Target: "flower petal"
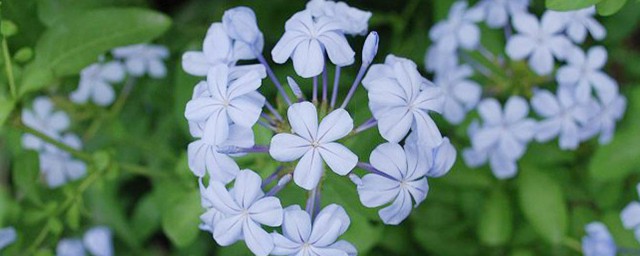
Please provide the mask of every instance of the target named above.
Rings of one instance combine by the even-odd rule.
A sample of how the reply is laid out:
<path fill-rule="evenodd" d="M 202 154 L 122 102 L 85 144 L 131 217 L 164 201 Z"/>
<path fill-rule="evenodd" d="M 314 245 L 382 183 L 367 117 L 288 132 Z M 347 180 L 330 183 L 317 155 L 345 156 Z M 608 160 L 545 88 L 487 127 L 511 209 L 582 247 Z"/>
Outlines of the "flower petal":
<path fill-rule="evenodd" d="M 346 66 L 350 65 L 354 63 L 355 59 L 354 60 L 355 52 L 351 48 L 349 44 L 344 35 L 338 33 L 334 31 L 327 31 L 318 36 L 318 39 L 322 44 L 327 52 L 327 54 L 332 63 L 338 66 Z"/>
<path fill-rule="evenodd" d="M 242 226 L 242 233 L 246 244 L 249 249 L 256 255 L 261 256 L 265 256 L 269 254 L 274 248 L 274 244 L 272 236 L 270 235 L 256 223 L 250 220 L 245 220 Z"/>
<path fill-rule="evenodd" d="M 279 199 L 273 196 L 269 196 L 260 199 L 251 205 L 248 212 L 253 220 L 261 224 L 274 227 L 281 225 L 283 220 L 283 210 Z"/>
<path fill-rule="evenodd" d="M 234 243 L 243 238 L 243 223 L 245 218 L 241 215 L 233 215 L 224 219 L 220 220 L 214 228 L 213 237 L 218 244 L 222 246 L 228 246 Z"/>
<path fill-rule="evenodd" d="M 369 159 L 372 166 L 378 170 L 398 180 L 402 180 L 407 171 L 407 158 L 404 149 L 399 145 L 395 143 L 383 143 L 375 148 L 372 152 Z"/>
<path fill-rule="evenodd" d="M 398 181 L 394 180 L 375 174 L 366 174 L 362 179 L 362 185 L 359 185 L 357 188 L 360 200 L 364 206 L 371 208 L 380 206 L 390 202 L 395 198 L 396 198 L 400 190 Z"/>
<path fill-rule="evenodd" d="M 293 132 L 297 134 L 303 138 L 309 141 L 313 141 L 317 138 L 318 124 L 318 120 L 316 107 L 312 103 L 305 101 L 306 102 L 296 103 L 291 105 L 288 110 L 287 115 Z"/>
<path fill-rule="evenodd" d="M 271 141 L 269 151 L 270 155 L 277 161 L 289 162 L 298 159 L 311 149 L 311 144 L 306 140 L 298 136 L 290 134 L 281 133 L 274 136 Z"/>
<path fill-rule="evenodd" d="M 398 195 L 391 205 L 384 208 L 379 211 L 379 215 L 383 222 L 388 225 L 397 225 L 409 216 L 411 212 L 412 204 L 412 200 L 410 195 L 408 191 L 404 189 L 400 189 Z"/>
<path fill-rule="evenodd" d="M 342 138 L 349 134 L 353 129 L 353 120 L 347 111 L 343 109 L 336 109 L 323 118 L 318 128 L 317 140 L 323 143 L 332 142 Z"/>
<path fill-rule="evenodd" d="M 304 78 L 310 78 L 316 76 L 320 74 L 324 68 L 324 53 L 321 45 L 318 40 L 313 39 L 309 39 L 303 41 L 298 45 L 293 53 L 292 58 L 295 70 L 297 74 Z"/>
<path fill-rule="evenodd" d="M 302 244 L 309 241 L 309 238 L 311 233 L 312 225 L 310 217 L 308 213 L 303 210 L 297 209 L 290 210 L 292 209 L 287 208 L 284 213 L 284 218 L 282 228 L 283 234 L 289 239 L 299 244 Z"/>
<path fill-rule="evenodd" d="M 358 161 L 358 157 L 346 147 L 338 143 L 326 143 L 321 146 L 318 150 L 324 161 L 328 166 L 332 170 L 336 173 L 340 175 L 345 175 L 349 173 L 356 165 Z"/>
<path fill-rule="evenodd" d="M 258 174 L 248 169 L 244 169 L 239 172 L 236 178 L 233 189 L 231 193 L 234 198 L 235 202 L 237 202 L 242 209 L 249 209 L 255 201 L 264 196 L 264 192 L 261 190 L 262 180 Z"/>
<path fill-rule="evenodd" d="M 305 153 L 296 166 L 293 174 L 295 183 L 299 186 L 307 190 L 311 190 L 316 187 L 323 173 L 323 162 L 318 150 L 310 150 Z"/>

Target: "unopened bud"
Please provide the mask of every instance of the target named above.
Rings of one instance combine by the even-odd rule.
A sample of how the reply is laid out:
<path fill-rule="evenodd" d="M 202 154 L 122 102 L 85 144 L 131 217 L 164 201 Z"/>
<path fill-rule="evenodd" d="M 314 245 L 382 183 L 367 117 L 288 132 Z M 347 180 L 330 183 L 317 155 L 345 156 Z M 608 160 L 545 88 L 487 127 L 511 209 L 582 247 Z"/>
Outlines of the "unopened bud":
<path fill-rule="evenodd" d="M 376 55 L 378 50 L 378 46 L 379 38 L 377 32 L 373 31 L 371 32 L 370 32 L 366 39 L 364 43 L 362 54 L 362 62 L 367 64 L 371 63 Z"/>

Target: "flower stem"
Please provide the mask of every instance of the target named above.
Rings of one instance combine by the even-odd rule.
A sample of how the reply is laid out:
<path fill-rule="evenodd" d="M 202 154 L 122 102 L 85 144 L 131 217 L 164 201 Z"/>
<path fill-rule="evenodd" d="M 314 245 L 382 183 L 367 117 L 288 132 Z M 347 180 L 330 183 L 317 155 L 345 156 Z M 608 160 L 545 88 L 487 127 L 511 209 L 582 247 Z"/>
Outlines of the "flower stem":
<path fill-rule="evenodd" d="M 284 168 L 283 166 L 279 166 L 273 173 L 263 180 L 262 185 L 262 187 L 263 191 L 266 187 L 268 185 L 276 179 L 278 178 L 279 174 Z"/>
<path fill-rule="evenodd" d="M 377 120 L 374 118 L 370 118 L 370 119 L 366 121 L 362 124 L 353 130 L 353 132 L 352 132 L 354 135 L 361 132 L 369 129 L 376 126 L 377 124 Z"/>
<path fill-rule="evenodd" d="M 17 94 L 14 75 L 13 72 L 13 68 L 8 47 L 8 43 L 6 38 L 3 34 L 2 39 L 2 51 L 3 57 L 5 64 L 5 69 L 10 90 L 11 95 L 14 100 L 17 99 Z"/>
<path fill-rule="evenodd" d="M 312 98 L 312 102 L 315 104 L 317 104 L 318 100 L 318 76 L 314 76 L 316 77 L 313 77 L 313 86 L 312 91 L 313 89 Z"/>
<path fill-rule="evenodd" d="M 267 101 L 265 101 L 265 106 L 278 121 L 283 121 L 283 119 L 282 117 L 274 107 L 272 104 Z"/>
<path fill-rule="evenodd" d="M 330 109 L 333 109 L 335 106 L 337 99 L 339 82 L 341 73 L 341 68 L 340 66 L 336 66 L 334 77 L 334 82 L 333 87 L 332 96 L 330 104 Z"/>
<path fill-rule="evenodd" d="M 253 48 L 254 53 L 258 60 L 265 68 L 267 72 L 267 74 L 276 87 L 279 92 L 285 101 L 288 105 L 291 105 L 292 103 L 284 89 L 282 85 L 279 81 L 275 74 L 266 60 L 262 54 L 262 53 Z"/>
<path fill-rule="evenodd" d="M 369 65 L 365 63 L 363 63 L 360 68 L 356 78 L 353 83 L 349 91 L 340 108 L 346 108 L 346 107 L 353 96 L 357 88 L 364 76 Z"/>
<path fill-rule="evenodd" d="M 323 104 L 326 104 L 328 100 L 328 73 L 326 65 L 325 64 L 322 75 L 322 100 Z"/>
<path fill-rule="evenodd" d="M 362 162 L 358 162 L 357 165 L 357 167 L 362 169 L 373 174 L 376 174 L 392 180 L 397 180 L 397 179 L 385 173 L 378 170 L 374 167 L 371 164 Z"/>

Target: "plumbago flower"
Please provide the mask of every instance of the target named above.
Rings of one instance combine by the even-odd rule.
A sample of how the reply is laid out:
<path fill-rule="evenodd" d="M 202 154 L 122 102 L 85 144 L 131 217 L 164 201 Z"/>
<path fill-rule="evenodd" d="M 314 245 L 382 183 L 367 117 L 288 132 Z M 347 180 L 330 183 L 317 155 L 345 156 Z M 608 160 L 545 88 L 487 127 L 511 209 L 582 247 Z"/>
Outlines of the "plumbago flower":
<path fill-rule="evenodd" d="M 483 121 L 482 126 L 470 125 L 470 136 L 473 149 L 465 151 L 464 156 L 468 165 L 473 166 L 478 166 L 484 164 L 488 159 L 493 172 L 496 177 L 500 179 L 512 178 L 517 173 L 517 168 L 515 161 L 521 157 L 525 153 L 528 142 L 533 138 L 536 126 L 536 122 L 528 117 L 529 108 L 526 100 L 518 96 L 512 96 L 505 104 L 504 110 L 502 110 L 498 101 L 494 99 L 485 99 L 478 106 L 478 111 Z"/>
<path fill-rule="evenodd" d="M 562 22 L 568 36 L 574 43 L 582 43 L 586 40 L 587 32 L 596 40 L 603 40 L 606 36 L 606 29 L 593 17 L 596 13 L 596 9 L 594 5 L 583 9 L 566 12 L 560 12 L 550 11 L 551 14 L 556 16 L 563 21 Z"/>
<path fill-rule="evenodd" d="M 518 14 L 522 12 L 526 12 L 529 5 L 529 0 L 482 0 L 477 4 L 476 8 L 481 8 L 484 12 L 484 20 L 490 28 L 501 28 L 509 24 L 509 18 Z"/>
<path fill-rule="evenodd" d="M 480 30 L 475 23 L 479 22 L 482 18 L 482 13 L 477 9 L 468 9 L 468 3 L 464 1 L 458 1 L 450 8 L 447 20 L 440 22 L 433 26 L 429 34 L 430 39 L 436 44 L 440 51 L 447 52 L 452 52 L 460 48 L 468 50 L 474 49 L 478 46 L 480 38 Z"/>
<path fill-rule="evenodd" d="M 473 69 L 469 66 L 463 65 L 458 67 L 450 69 L 441 73 L 437 73 L 434 80 L 435 85 L 442 88 L 444 100 L 443 117 L 452 124 L 458 124 L 462 122 L 468 112 L 476 106 L 480 99 L 482 92 L 480 85 L 469 79 L 473 74 Z"/>
<path fill-rule="evenodd" d="M 54 188 L 61 186 L 69 182 L 82 178 L 86 173 L 86 166 L 83 162 L 73 158 L 71 154 L 29 133 L 25 133 L 22 137 L 22 144 L 24 148 L 34 150 L 39 153 L 39 161 L 40 169 L 49 187 Z M 33 111 L 25 110 L 22 113 L 22 120 L 25 125 L 54 139 L 63 144 L 75 149 L 81 149 L 82 143 L 79 137 L 71 133 L 62 134 L 69 128 L 70 121 L 68 115 L 62 111 L 55 111 L 53 104 L 49 98 L 43 97 L 39 97 L 34 100 Z"/>
<path fill-rule="evenodd" d="M 332 204 L 327 206 L 318 213 L 313 222 L 309 214 L 296 205 L 287 208 L 284 212 L 284 218 L 282 226 L 283 234 L 276 233 L 272 233 L 273 239 L 275 243 L 275 248 L 271 253 L 274 255 L 338 255 L 349 256 L 357 254 L 356 249 L 353 245 L 344 240 L 336 241 L 339 236 L 346 232 L 350 224 L 350 220 L 344 209 L 340 205 Z"/>
<path fill-rule="evenodd" d="M 564 87 L 560 87 L 557 92 L 557 96 L 546 90 L 539 90 L 535 92 L 531 102 L 532 107 L 539 115 L 545 119 L 539 122 L 535 136 L 536 140 L 540 142 L 546 142 L 556 137 L 559 137 L 559 145 L 561 149 L 576 149 L 581 141 L 580 134 L 580 130 L 590 119 L 595 107 L 595 102 L 580 103 L 575 100 L 570 88 Z"/>
<path fill-rule="evenodd" d="M 525 12 L 521 12 L 513 17 L 513 26 L 519 33 L 509 38 L 506 47 L 506 52 L 511 59 L 518 60 L 528 58 L 530 67 L 539 75 L 549 75 L 553 71 L 554 63 L 554 58 L 562 60 L 566 57 L 565 52 L 572 45 L 565 35 L 561 34 L 563 27 L 561 18 L 546 12 L 542 17 L 540 21 L 534 16 Z"/>
<path fill-rule="evenodd" d="M 316 187 L 323 173 L 323 163 L 326 163 L 331 170 L 340 175 L 346 175 L 355 167 L 358 161 L 358 157 L 346 147 L 333 141 L 343 138 L 353 130 L 353 121 L 347 111 L 340 109 L 335 110 L 326 116 L 318 126 L 317 109 L 311 102 L 300 102 L 292 105 L 288 111 L 289 122 L 295 135 L 283 133 L 278 134 L 272 138 L 269 153 L 275 160 L 286 162 L 300 159 L 294 170 L 293 177 L 296 184 L 303 188 L 310 190 Z"/>
<path fill-rule="evenodd" d="M 618 93 L 613 94 L 598 94 L 598 98 L 595 113 L 584 125 L 580 135 L 582 140 L 588 139 L 599 133 L 600 135 L 598 140 L 600 144 L 608 144 L 613 138 L 613 133 L 614 133 L 617 121 L 621 120 L 625 112 L 627 103 L 626 98 Z"/>
<path fill-rule="evenodd" d="M 90 100 L 100 106 L 106 106 L 112 103 L 115 99 L 115 93 L 112 87 L 112 83 L 118 83 L 122 82 L 126 74 L 123 66 L 120 62 L 112 61 L 113 62 L 101 63 L 96 63 L 89 66 L 82 70 L 80 74 L 79 88 L 70 94 L 70 98 L 74 103 L 83 104 Z"/>
<path fill-rule="evenodd" d="M 113 255 L 113 246 L 111 230 L 107 227 L 103 226 L 98 226 L 93 228 L 92 228 L 85 233 L 82 239 L 76 238 L 67 238 L 59 240 L 56 250 L 56 255 L 61 256 L 70 256 L 85 255 L 88 251 L 91 255 L 100 256 L 109 256 Z"/>
<path fill-rule="evenodd" d="M 166 68 L 163 61 L 169 57 L 169 52 L 167 48 L 161 45 L 137 44 L 138 45 L 133 45 L 116 48 L 112 50 L 112 54 L 115 58 L 124 60 L 123 61 L 127 72 L 131 75 L 137 77 L 143 76 L 144 74 L 148 74 L 153 78 L 162 78 L 166 76 Z"/>
<path fill-rule="evenodd" d="M 0 229 L 0 250 L 14 243 L 17 237 L 17 233 L 14 227 L 8 227 Z"/>
<path fill-rule="evenodd" d="M 585 228 L 586 234 L 582 241 L 582 251 L 585 256 L 613 256 L 617 254 L 617 248 L 612 236 L 609 231 L 605 225 L 599 222 L 593 222 L 588 224 Z"/>
<path fill-rule="evenodd" d="M 640 243 L 640 201 L 634 201 L 629 204 L 625 207 L 621 213 L 621 217 L 623 225 L 627 229 L 633 230 L 637 239 Z M 639 197 L 640 195 L 640 184 L 637 184 L 637 191 Z"/>
<path fill-rule="evenodd" d="M 600 46 L 590 48 L 586 55 L 582 49 L 576 47 L 572 48 L 567 57 L 567 64 L 558 69 L 556 77 L 557 82 L 561 85 L 570 86 L 575 88 L 575 94 L 577 99 L 582 102 L 588 102 L 591 98 L 592 92 L 592 88 L 600 95 L 613 95 L 617 94 L 618 85 L 613 79 L 601 70 L 604 66 L 607 60 L 607 53 L 604 47 Z"/>
<path fill-rule="evenodd" d="M 210 27 L 201 52 L 188 52 L 183 55 L 183 67 L 188 73 L 199 76 L 207 74 L 207 79 L 197 84 L 184 112 L 195 141 L 188 145 L 189 168 L 200 180 L 201 205 L 206 211 L 201 216 L 200 229 L 211 233 L 218 244 L 226 246 L 242 240 L 255 255 L 356 255 L 356 248 L 348 242 L 337 239 L 348 230 L 350 222 L 346 209 L 331 203 L 332 198 L 322 198 L 322 186 L 332 186 L 330 179 L 323 179 L 331 169 L 339 178 L 352 180 L 360 193 L 385 193 L 373 190 L 380 184 L 396 184 L 396 195 L 384 195 L 389 200 L 376 204 L 363 200 L 363 204 L 377 207 L 390 203 L 380 214 L 384 223 L 398 224 L 410 214 L 412 206 L 425 200 L 428 188 L 425 177 L 441 177 L 451 169 L 457 153 L 447 138 L 443 138 L 430 113 L 442 111 L 445 99 L 441 89 L 420 75 L 414 62 L 389 54 L 384 64 L 371 65 L 377 52 L 379 38 L 376 32 L 369 33 L 363 46 L 362 61 L 357 75 L 341 104 L 337 105 L 341 69 L 355 61 L 354 53 L 344 34 L 358 35 L 367 30 L 366 22 L 370 14 L 339 2 L 311 1 L 305 10 L 294 14 L 285 25 L 285 32 L 271 52 L 274 62 L 283 63 L 291 57 L 296 74 L 303 78 L 313 77 L 312 100 L 306 101 L 305 91 L 292 76 L 286 76 L 290 92 L 286 91 L 262 54 L 262 34 L 257 27 L 255 14 L 244 6 L 225 11 L 222 24 L 216 22 Z M 410 156 L 403 159 L 405 168 L 401 170 L 387 169 L 376 157 L 384 146 L 371 156 L 372 164 L 358 161 L 358 157 L 347 146 L 349 140 L 374 127 L 378 128 L 382 137 L 401 151 L 411 148 Z M 367 91 L 372 117 L 356 127 L 349 111 L 349 103 L 361 82 Z M 271 174 L 260 175 L 239 165 L 232 157 L 260 153 L 279 164 Z M 304 202 L 295 202 L 284 210 L 277 196 L 291 182 L 304 191 L 309 190 L 304 211 L 300 205 Z M 271 104 L 258 90 L 266 74 L 278 91 L 277 107 Z M 253 129 L 256 124 L 273 133 L 268 145 L 255 145 Z M 333 91 L 329 96 L 329 80 L 327 71 L 329 62 L 335 64 Z M 238 58 L 255 59 L 261 64 L 239 64 Z M 362 180 L 354 173 L 369 172 Z M 466 96 L 459 99 L 466 108 L 468 103 Z M 271 236 L 262 226 L 271 227 Z M 288 97 L 291 93 L 297 98 L 295 102 Z M 322 97 L 318 97 L 321 81 Z M 248 47 L 251 51 L 251 56 L 245 54 Z M 208 179 L 208 187 L 202 183 Z"/>

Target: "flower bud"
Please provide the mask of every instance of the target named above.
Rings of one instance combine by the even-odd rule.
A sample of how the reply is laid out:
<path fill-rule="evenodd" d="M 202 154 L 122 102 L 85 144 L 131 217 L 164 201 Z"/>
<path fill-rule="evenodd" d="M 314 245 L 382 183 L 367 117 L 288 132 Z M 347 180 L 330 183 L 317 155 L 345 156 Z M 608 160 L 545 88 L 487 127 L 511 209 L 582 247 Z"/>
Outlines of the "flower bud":
<path fill-rule="evenodd" d="M 277 184 L 278 187 L 281 187 L 285 185 L 289 182 L 291 181 L 292 177 L 292 175 L 290 174 L 288 174 L 286 175 L 281 178 L 280 179 Z"/>
<path fill-rule="evenodd" d="M 367 64 L 371 63 L 376 55 L 378 50 L 378 46 L 379 38 L 377 32 L 373 31 L 371 32 L 370 32 L 366 39 L 363 47 L 362 58 L 362 62 Z"/>
<path fill-rule="evenodd" d="M 255 13 L 250 8 L 241 6 L 239 7 L 233 8 L 226 11 L 223 16 L 223 25 L 224 29 L 227 33 L 232 39 L 241 41 L 246 43 L 252 45 L 257 42 L 261 34 L 257 24 Z"/>
<path fill-rule="evenodd" d="M 303 99 L 304 97 L 303 93 L 295 80 L 289 76 L 287 77 L 287 81 L 295 96 L 299 99 Z"/>

